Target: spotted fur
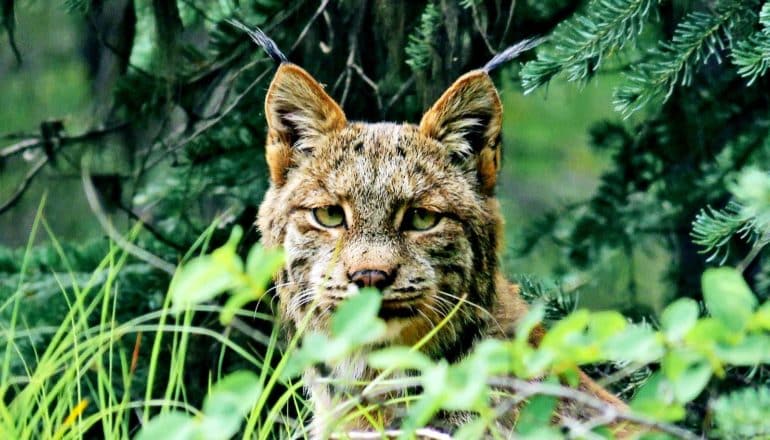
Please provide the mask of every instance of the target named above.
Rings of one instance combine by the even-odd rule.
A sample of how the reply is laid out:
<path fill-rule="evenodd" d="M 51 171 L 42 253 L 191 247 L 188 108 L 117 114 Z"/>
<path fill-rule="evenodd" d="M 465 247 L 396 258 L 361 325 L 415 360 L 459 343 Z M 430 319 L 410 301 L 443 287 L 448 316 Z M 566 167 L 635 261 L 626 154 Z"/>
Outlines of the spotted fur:
<path fill-rule="evenodd" d="M 458 79 L 423 117 L 419 125 L 405 124 L 348 122 L 342 110 L 309 74 L 293 64 L 281 64 L 266 97 L 266 115 L 269 128 L 266 149 L 272 184 L 260 208 L 258 223 L 264 246 L 285 248 L 287 263 L 275 281 L 284 320 L 297 326 L 314 305 L 310 328 L 324 332 L 335 304 L 359 291 L 349 275 L 361 270 L 376 270 L 393 274 L 391 285 L 383 289 L 383 316 L 388 322 L 388 337 L 383 343 L 414 344 L 435 327 L 458 302 L 463 302 L 453 319 L 422 349 L 433 358 L 461 359 L 478 339 L 487 336 L 505 337 L 527 310 L 516 289 L 499 275 L 497 254 L 502 223 L 494 190 L 500 159 L 501 102 L 490 78 L 484 70 L 473 71 Z M 424 231 L 404 230 L 402 222 L 407 209 L 420 208 L 436 213 L 440 219 L 434 227 Z M 340 205 L 345 211 L 345 227 L 324 228 L 313 218 L 312 209 Z M 329 369 L 332 375 L 353 380 L 373 377 L 359 356 Z M 317 415 L 330 410 L 335 390 L 316 386 L 310 390 Z M 306 379 L 312 380 L 319 372 L 311 370 Z"/>

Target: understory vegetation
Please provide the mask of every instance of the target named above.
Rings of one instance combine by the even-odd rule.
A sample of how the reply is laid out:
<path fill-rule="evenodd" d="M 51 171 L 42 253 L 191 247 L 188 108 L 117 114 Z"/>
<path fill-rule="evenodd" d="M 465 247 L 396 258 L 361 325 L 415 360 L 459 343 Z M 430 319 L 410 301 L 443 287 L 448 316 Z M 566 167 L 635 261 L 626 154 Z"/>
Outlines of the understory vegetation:
<path fill-rule="evenodd" d="M 5 34 L 0 67 L 30 63 L 16 18 L 24 9 L 59 8 L 80 22 L 92 91 L 88 117 L 46 119 L 0 132 L 0 216 L 13 215 L 18 203 L 29 203 L 28 189 L 44 178 L 53 194 L 59 178 L 73 178 L 82 193 L 79 218 L 98 233 L 63 240 L 49 211 L 50 199 L 37 200 L 25 246 L 0 246 L 0 435 L 4 438 L 177 438 L 182 439 L 301 438 L 309 435 L 311 416 L 300 373 L 304 367 L 344 359 L 382 336 L 378 295 L 365 291 L 337 308 L 330 335 L 301 331 L 284 341 L 269 280 L 284 258 L 259 246 L 253 219 L 268 182 L 264 156 L 264 94 L 275 66 L 231 20 L 262 28 L 298 64 L 314 74 L 353 119 L 414 121 L 458 75 L 483 65 L 496 53 L 525 38 L 546 37 L 538 47 L 496 74 L 506 105 L 505 134 L 518 130 L 509 101 L 520 102 L 549 87 L 612 88 L 614 115 L 595 122 L 588 132 L 591 148 L 607 162 L 589 196 L 531 212 L 525 202 L 542 194 L 522 194 L 501 175 L 501 195 L 510 219 L 503 266 L 533 306 L 512 340 L 481 341 L 470 356 L 454 364 L 427 357 L 418 350 L 432 334 L 413 347 L 390 347 L 367 354 L 366 362 L 383 372 L 373 383 L 350 384 L 335 403 L 342 417 L 369 416 L 378 405 L 405 407 L 403 426 L 383 426 L 371 415 L 371 431 L 392 437 L 448 437 L 425 424 L 439 411 L 468 411 L 471 420 L 451 436 L 469 439 L 504 436 L 494 421 L 509 411 L 519 410 L 516 434 L 524 438 L 611 438 L 618 423 L 648 431 L 643 438 L 770 438 L 770 145 L 770 2 L 759 0 L 674 1 L 642 0 L 454 0 L 402 2 L 330 0 L 167 1 L 131 0 L 43 2 L 0 1 L 0 24 Z M 615 409 L 576 388 L 579 368 L 630 403 L 628 411 Z M 591 409 L 587 421 L 553 417 L 558 406 L 569 401 Z M 538 324 L 550 330 L 540 346 L 532 348 L 527 337 Z M 517 145 L 505 139 L 506 163 L 517 162 Z M 591 307 L 601 295 L 616 297 L 611 309 Z M 547 126 L 537 137 L 549 140 L 560 128 Z M 367 439 L 371 432 L 346 432 L 342 436 Z M 527 261 L 538 261 L 538 276 L 531 275 Z M 77 68 L 68 64 L 62 82 Z"/>

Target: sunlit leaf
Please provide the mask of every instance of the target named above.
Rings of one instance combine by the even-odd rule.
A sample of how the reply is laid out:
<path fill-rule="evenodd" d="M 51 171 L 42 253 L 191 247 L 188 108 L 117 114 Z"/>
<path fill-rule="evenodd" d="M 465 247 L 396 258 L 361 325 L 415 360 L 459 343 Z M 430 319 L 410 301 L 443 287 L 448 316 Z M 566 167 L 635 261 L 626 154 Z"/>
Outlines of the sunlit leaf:
<path fill-rule="evenodd" d="M 334 314 L 331 321 L 331 332 L 336 338 L 343 339 L 354 345 L 360 345 L 378 341 L 385 333 L 387 325 L 377 316 L 381 302 L 381 294 L 373 289 L 363 289 L 357 294 L 341 303 Z"/>
<path fill-rule="evenodd" d="M 727 327 L 735 331 L 740 331 L 745 328 L 757 305 L 757 300 L 740 272 L 733 268 L 722 267 L 714 269 L 709 269 L 702 275 L 702 285 L 705 304 L 710 314 L 721 321 Z"/>
<path fill-rule="evenodd" d="M 167 440 L 197 440 L 199 437 L 198 424 L 190 415 L 176 411 L 172 411 L 167 413 L 161 414 L 153 418 L 139 431 L 134 440 L 156 440 L 160 439 Z"/>
<path fill-rule="evenodd" d="M 401 347 L 397 346 L 383 349 L 371 353 L 368 358 L 369 365 L 375 368 L 382 369 L 390 368 L 424 370 L 431 367 L 433 364 L 427 356 L 420 352 L 407 347 Z"/>
<path fill-rule="evenodd" d="M 698 304 L 694 300 L 687 298 L 681 298 L 665 308 L 661 315 L 661 326 L 667 337 L 671 340 L 679 340 L 694 326 L 698 318 L 699 312 Z"/>

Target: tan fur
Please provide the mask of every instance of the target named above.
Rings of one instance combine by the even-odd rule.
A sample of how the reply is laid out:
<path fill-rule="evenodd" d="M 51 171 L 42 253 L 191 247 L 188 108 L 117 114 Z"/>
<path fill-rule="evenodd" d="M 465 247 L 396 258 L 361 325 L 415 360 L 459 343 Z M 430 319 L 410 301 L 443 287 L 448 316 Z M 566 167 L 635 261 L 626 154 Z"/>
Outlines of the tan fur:
<path fill-rule="evenodd" d="M 362 270 L 374 270 L 393 275 L 384 289 L 381 315 L 388 323 L 388 337 L 382 344 L 413 344 L 431 331 L 458 302 L 462 303 L 453 319 L 422 348 L 427 355 L 452 361 L 462 359 L 482 337 L 510 337 L 527 308 L 518 291 L 499 273 L 497 260 L 502 224 L 498 203 L 493 194 L 500 161 L 501 101 L 487 72 L 473 71 L 459 78 L 425 114 L 419 125 L 348 122 L 342 110 L 307 72 L 289 63 L 280 66 L 266 97 L 266 115 L 269 129 L 266 148 L 272 183 L 261 206 L 258 221 L 265 247 L 284 247 L 288 262 L 275 281 L 283 319 L 293 327 L 311 312 L 310 329 L 326 331 L 330 313 L 339 301 L 359 291 L 350 275 Z M 347 390 L 315 383 L 318 372 L 312 369 L 306 373 L 317 421 L 330 412 L 336 395 Z M 367 368 L 361 356 L 354 356 L 338 365 L 328 366 L 333 377 L 354 381 L 371 379 L 378 373 Z M 414 207 L 437 213 L 440 219 L 434 227 L 423 231 L 410 230 L 403 223 Z M 313 215 L 313 209 L 338 205 L 344 212 L 345 225 L 333 229 L 321 226 Z M 584 389 L 617 406 L 624 405 L 585 376 L 581 378 Z M 451 429 L 465 418 L 460 415 L 450 416 L 436 423 Z M 358 419 L 338 429 L 365 428 L 368 422 Z M 330 427 L 316 423 L 315 436 L 326 436 Z M 393 411 L 380 411 L 386 424 L 397 416 Z M 536 345 L 543 333 L 539 328 L 531 340 Z"/>

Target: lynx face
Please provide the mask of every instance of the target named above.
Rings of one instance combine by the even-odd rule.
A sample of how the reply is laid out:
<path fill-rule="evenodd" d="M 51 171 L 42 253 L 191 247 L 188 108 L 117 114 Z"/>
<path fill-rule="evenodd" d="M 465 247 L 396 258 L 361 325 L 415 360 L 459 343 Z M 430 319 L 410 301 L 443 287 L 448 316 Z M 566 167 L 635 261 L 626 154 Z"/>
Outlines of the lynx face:
<path fill-rule="evenodd" d="M 457 314 L 429 345 L 427 350 L 437 355 L 471 344 L 481 330 L 494 298 L 497 237 L 500 222 L 493 191 L 499 159 L 500 101 L 489 76 L 481 71 L 472 72 L 459 79 L 424 116 L 420 125 L 381 123 L 348 123 L 341 109 L 305 71 L 291 64 L 281 65 L 267 95 L 266 108 L 269 129 L 267 151 L 272 184 L 260 209 L 259 224 L 265 246 L 283 246 L 288 261 L 276 280 L 283 317 L 297 324 L 311 312 L 310 326 L 324 331 L 330 313 L 338 302 L 355 294 L 363 287 L 373 287 L 381 291 L 383 303 L 380 315 L 388 324 L 388 342 L 413 344 L 439 323 L 459 301 L 463 303 Z"/>

